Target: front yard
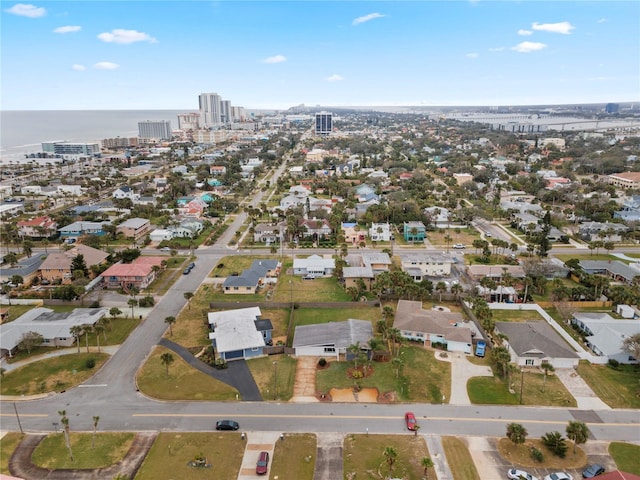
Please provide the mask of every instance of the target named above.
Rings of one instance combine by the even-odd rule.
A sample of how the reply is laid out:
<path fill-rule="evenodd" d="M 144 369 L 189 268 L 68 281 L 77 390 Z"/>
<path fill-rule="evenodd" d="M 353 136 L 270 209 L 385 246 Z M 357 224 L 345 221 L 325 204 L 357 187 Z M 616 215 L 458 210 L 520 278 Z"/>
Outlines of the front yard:
<path fill-rule="evenodd" d="M 602 400 L 608 405 L 613 408 L 640 408 L 640 368 L 632 365 L 620 365 L 617 369 L 612 368 L 607 365 L 593 365 L 586 361 L 580 361 L 577 370 L 578 373 L 598 396 Z"/>

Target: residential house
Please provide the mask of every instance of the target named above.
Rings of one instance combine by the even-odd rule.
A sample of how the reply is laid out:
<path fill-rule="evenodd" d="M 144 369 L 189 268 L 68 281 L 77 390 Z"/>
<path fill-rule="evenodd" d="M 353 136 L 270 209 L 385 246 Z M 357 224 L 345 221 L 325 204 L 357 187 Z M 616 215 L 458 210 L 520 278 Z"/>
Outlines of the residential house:
<path fill-rule="evenodd" d="M 494 289 L 477 285 L 476 287 L 478 295 L 483 298 L 489 303 L 497 302 L 516 303 L 518 299 L 518 294 L 515 288 L 510 286 L 498 285 Z"/>
<path fill-rule="evenodd" d="M 605 357 L 609 360 L 615 360 L 623 364 L 636 363 L 640 361 L 622 348 L 624 339 L 640 333 L 640 320 L 634 319 L 615 319 L 607 313 L 599 312 L 575 312 L 572 317 L 571 323 L 583 333 L 586 335 L 585 343 L 596 355 Z"/>
<path fill-rule="evenodd" d="M 516 199 L 515 201 L 503 200 L 500 203 L 500 208 L 505 211 L 508 212 L 526 213 L 535 215 L 537 219 L 540 218 L 544 215 L 545 211 L 543 207 L 539 204 L 529 203 L 531 202 Z"/>
<path fill-rule="evenodd" d="M 608 183 L 620 188 L 627 189 L 636 189 L 640 188 L 640 172 L 622 172 L 620 173 L 612 174 L 608 176 Z"/>
<path fill-rule="evenodd" d="M 524 322 L 496 322 L 495 333 L 504 335 L 503 345 L 507 347 L 511 356 L 511 362 L 522 367 L 539 367 L 545 361 L 557 368 L 572 368 L 578 365 L 579 357 L 546 321 L 526 321 Z"/>
<path fill-rule="evenodd" d="M 27 220 L 17 222 L 18 234 L 20 238 L 50 238 L 57 235 L 57 223 L 48 216 L 40 216 Z"/>
<path fill-rule="evenodd" d="M 335 259 L 328 257 L 322 257 L 318 255 L 312 255 L 306 258 L 295 258 L 293 262 L 294 275 L 299 275 L 312 278 L 319 277 L 331 276 L 335 268 Z"/>
<path fill-rule="evenodd" d="M 453 215 L 447 208 L 443 207 L 429 207 L 424 209 L 424 213 L 431 221 L 431 222 L 435 227 L 440 228 L 448 227 L 453 219 Z"/>
<path fill-rule="evenodd" d="M 478 281 L 485 277 L 491 278 L 498 282 L 502 281 L 503 277 L 508 274 L 512 278 L 519 279 L 523 279 L 526 275 L 522 266 L 518 265 L 504 265 L 471 265 L 467 266 L 467 272 L 474 281 Z"/>
<path fill-rule="evenodd" d="M 159 269 L 154 267 L 161 267 L 163 258 L 161 257 L 139 257 L 129 264 L 119 263 L 111 266 L 100 275 L 103 280 L 103 285 L 107 288 L 121 288 L 127 292 L 134 287 L 140 290 L 147 288 L 156 278 Z"/>
<path fill-rule="evenodd" d="M 464 184 L 473 180 L 473 175 L 468 173 L 455 173 L 454 172 L 453 177 L 456 181 L 457 185 L 460 186 Z"/>
<path fill-rule="evenodd" d="M 150 222 L 148 219 L 138 218 L 131 218 L 118 225 L 116 232 L 118 233 L 122 233 L 124 237 L 134 239 L 132 240 L 137 241 L 143 238 L 149 233 L 150 229 Z"/>
<path fill-rule="evenodd" d="M 73 259 L 79 255 L 82 255 L 91 276 L 91 267 L 95 265 L 103 265 L 107 260 L 109 254 L 101 250 L 97 249 L 81 244 L 77 244 L 69 250 L 61 252 L 50 251 L 46 258 L 41 264 L 39 269 L 40 275 L 43 280 L 47 280 L 53 283 L 58 282 L 67 283 L 73 281 L 73 272 L 71 268 Z"/>
<path fill-rule="evenodd" d="M 403 233 L 405 241 L 410 242 L 416 242 L 414 241 L 423 242 L 426 235 L 426 228 L 422 221 L 410 221 L 408 222 L 404 222 L 403 227 Z"/>
<path fill-rule="evenodd" d="M 178 200 L 178 211 L 181 216 L 200 218 L 203 214 L 203 213 L 207 208 L 207 204 L 202 198 L 196 197 L 192 197 L 188 199 L 183 199 L 183 201 Z"/>
<path fill-rule="evenodd" d="M 226 278 L 222 286 L 224 294 L 255 294 L 260 287 L 266 284 L 275 284 L 279 275 L 281 267 L 281 263 L 276 260 L 259 259 L 254 261 L 249 269 L 244 270 L 240 275 L 233 275 Z"/>
<path fill-rule="evenodd" d="M 534 234 L 542 231 L 542 225 L 539 224 L 540 218 L 529 213 L 524 212 L 520 213 L 512 213 L 511 218 L 511 226 L 519 230 L 524 233 Z M 568 242 L 568 236 L 556 227 L 551 226 L 547 235 L 547 239 L 551 242 Z"/>
<path fill-rule="evenodd" d="M 137 201 L 139 197 L 139 194 L 135 193 L 131 187 L 127 185 L 125 185 L 113 190 L 112 197 L 116 199 L 129 199 L 133 202 Z"/>
<path fill-rule="evenodd" d="M 369 236 L 372 241 L 376 241 L 389 242 L 392 236 L 389 223 L 373 223 L 369 229 Z"/>
<path fill-rule="evenodd" d="M 150 232 L 150 240 L 153 242 L 159 243 L 163 241 L 168 241 L 174 238 L 174 231 L 167 229 L 155 229 Z"/>
<path fill-rule="evenodd" d="M 250 307 L 246 308 L 208 313 L 209 335 L 213 348 L 217 351 L 218 357 L 226 361 L 254 358 L 264 355 L 264 347 L 272 343 L 271 338 L 273 327 L 269 319 L 262 319 L 260 307 Z"/>
<path fill-rule="evenodd" d="M 620 223 L 602 222 L 584 222 L 579 225 L 579 236 L 584 240 L 589 242 L 598 240 L 603 241 L 618 242 L 622 240 L 622 235 L 630 229 L 625 225 Z"/>
<path fill-rule="evenodd" d="M 111 223 L 109 221 L 97 222 L 77 221 L 58 229 L 62 238 L 76 238 L 84 235 L 101 236 L 105 234 L 103 226 Z"/>
<path fill-rule="evenodd" d="M 257 224 L 254 228 L 254 235 L 253 233 L 254 242 L 259 243 L 264 243 L 268 244 L 279 243 L 283 236 L 284 228 L 285 228 L 284 224 L 273 225 L 267 224 Z"/>
<path fill-rule="evenodd" d="M 622 282 L 629 284 L 633 284 L 635 278 L 640 275 L 640 263 L 636 263 L 626 264 L 618 260 L 611 261 L 607 260 L 580 260 L 579 265 L 587 274 L 596 275 L 605 275 L 611 278 L 615 281 Z"/>
<path fill-rule="evenodd" d="M 328 238 L 331 234 L 331 228 L 327 219 L 318 219 L 314 218 L 312 219 L 304 219 L 300 220 L 299 224 L 302 229 L 302 238 L 310 238 L 315 241 L 321 239 Z"/>
<path fill-rule="evenodd" d="M 204 229 L 204 222 L 196 218 L 190 217 L 186 217 L 180 221 L 180 225 L 169 227 L 172 233 L 172 238 L 196 238 Z"/>
<path fill-rule="evenodd" d="M 13 321 L 0 325 L 0 357 L 11 356 L 15 353 L 25 334 L 34 332 L 43 336 L 43 346 L 56 347 L 71 347 L 76 340 L 69 330 L 75 326 L 93 326 L 109 312 L 107 308 L 79 308 L 66 312 L 56 312 L 48 308 L 38 307 L 25 313 Z"/>
<path fill-rule="evenodd" d="M 355 246 L 361 243 L 366 242 L 366 230 L 362 230 L 360 226 L 356 223 L 344 223 L 344 221 L 341 225 L 341 229 L 345 239 L 345 243 Z"/>
<path fill-rule="evenodd" d="M 226 166 L 216 165 L 211 165 L 209 168 L 210 174 L 214 176 L 215 177 L 220 177 L 225 175 L 226 173 Z"/>
<path fill-rule="evenodd" d="M 348 266 L 343 267 L 343 273 L 342 277 L 345 289 L 351 287 L 359 288 L 364 284 L 365 290 L 370 291 L 374 282 L 376 275 L 389 270 L 391 263 L 389 256 L 385 253 L 377 253 L 373 253 L 351 254 L 347 256 L 346 261 Z"/>
<path fill-rule="evenodd" d="M 293 346 L 296 356 L 334 357 L 339 360 L 340 355 L 348 356 L 348 348 L 352 345 L 358 344 L 364 352 L 369 350 L 368 343 L 374 336 L 372 324 L 369 320 L 349 319 L 345 321 L 297 326 L 294 333 Z"/>
<path fill-rule="evenodd" d="M 466 326 L 461 313 L 444 311 L 440 309 L 424 310 L 420 301 L 399 300 L 396 309 L 393 327 L 399 330 L 403 338 L 422 343 L 426 346 L 442 345 L 449 351 L 460 352 L 468 354 L 472 353 L 472 330 Z"/>
<path fill-rule="evenodd" d="M 448 255 L 432 252 L 420 252 L 418 253 L 403 253 L 398 255 L 401 263 L 401 270 L 411 276 L 417 282 L 421 281 L 430 277 L 443 277 L 451 275 L 451 266 L 454 260 Z"/>
<path fill-rule="evenodd" d="M 355 187 L 354 192 L 356 199 L 359 203 L 365 203 L 370 202 L 374 200 L 379 202 L 379 195 L 376 194 L 376 190 L 373 186 L 366 184 L 362 184 Z"/>
<path fill-rule="evenodd" d="M 627 221 L 640 221 L 640 195 L 635 195 L 630 198 L 625 199 L 622 206 L 621 210 L 614 213 L 614 218 L 618 218 Z"/>

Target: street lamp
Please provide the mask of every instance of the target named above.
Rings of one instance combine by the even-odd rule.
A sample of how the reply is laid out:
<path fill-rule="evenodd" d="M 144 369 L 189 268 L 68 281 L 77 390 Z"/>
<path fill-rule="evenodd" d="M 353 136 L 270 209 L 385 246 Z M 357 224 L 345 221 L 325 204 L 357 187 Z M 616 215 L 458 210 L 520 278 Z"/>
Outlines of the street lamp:
<path fill-rule="evenodd" d="M 277 362 L 275 361 L 273 361 L 274 369 L 274 400 L 278 399 L 277 398 Z"/>

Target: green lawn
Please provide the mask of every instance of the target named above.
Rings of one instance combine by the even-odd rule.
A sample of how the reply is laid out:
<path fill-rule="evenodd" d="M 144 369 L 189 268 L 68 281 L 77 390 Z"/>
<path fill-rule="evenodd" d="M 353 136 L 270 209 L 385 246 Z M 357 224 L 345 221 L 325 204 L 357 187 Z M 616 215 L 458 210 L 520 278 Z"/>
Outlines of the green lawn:
<path fill-rule="evenodd" d="M 286 401 L 290 400 L 293 395 L 293 387 L 295 378 L 296 360 L 289 356 L 281 355 L 271 355 L 273 356 L 263 357 L 247 360 L 247 364 L 264 400 L 281 400 Z M 276 365 L 272 364 L 277 361 Z"/>
<path fill-rule="evenodd" d="M 593 365 L 586 361 L 580 361 L 577 372 L 594 391 L 598 396 L 602 400 L 608 405 L 613 408 L 640 408 L 640 369 L 631 365 L 620 365 L 617 370 L 605 365 Z"/>
<path fill-rule="evenodd" d="M 640 475 L 640 463 L 638 459 L 640 456 L 640 445 L 636 445 L 622 442 L 612 442 L 609 446 L 609 452 L 619 469 L 625 472 Z"/>
<path fill-rule="evenodd" d="M 4 305 L 0 308 L 4 309 L 8 309 L 9 313 L 8 318 L 1 323 L 8 323 L 18 318 L 27 312 L 37 307 L 37 305 L 19 305 L 13 304 L 10 306 Z"/>
<path fill-rule="evenodd" d="M 327 392 L 332 388 L 351 388 L 356 383 L 364 388 L 373 387 L 378 388 L 380 393 L 395 392 L 400 401 L 424 402 L 438 404 L 442 403 L 443 396 L 448 399 L 450 395 L 450 363 L 436 360 L 433 352 L 414 346 L 406 346 L 401 349 L 401 354 L 404 364 L 397 377 L 396 369 L 391 362 L 372 362 L 372 372 L 370 376 L 356 380 L 347 377 L 347 370 L 353 366 L 353 362 L 331 362 L 328 369 L 318 370 L 316 378 L 317 391 Z"/>
<path fill-rule="evenodd" d="M 446 458 L 453 475 L 453 480 L 481 480 L 474 463 L 466 444 L 464 441 L 456 437 L 446 436 L 442 438 L 442 443 Z"/>
<path fill-rule="evenodd" d="M 249 269 L 254 260 L 259 259 L 274 259 L 277 257 L 265 255 L 258 255 L 256 256 L 231 256 L 223 257 L 214 268 L 209 276 L 214 277 L 226 277 L 234 273 L 241 274 L 243 270 Z"/>
<path fill-rule="evenodd" d="M 90 469 L 110 466 L 124 458 L 130 448 L 134 437 L 134 433 L 97 433 L 95 437 L 95 443 L 92 449 L 92 433 L 78 433 L 71 431 L 70 436 L 70 442 L 74 460 L 71 461 L 64 437 L 63 432 L 48 435 L 35 449 L 32 456 L 33 463 L 41 468 L 52 469 Z M 70 418 L 71 426 L 74 420 Z"/>
<path fill-rule="evenodd" d="M 491 310 L 492 314 L 492 318 L 497 322 L 515 322 L 538 321 L 545 321 L 536 311 L 532 310 L 501 310 L 495 309 Z"/>
<path fill-rule="evenodd" d="M 547 376 L 545 385 L 544 374 L 535 372 L 525 372 L 523 377 L 518 373 L 513 374 L 511 380 L 514 393 L 509 392 L 506 382 L 497 376 L 491 377 L 475 377 L 468 380 L 467 388 L 470 400 L 474 404 L 495 404 L 516 405 L 520 404 L 521 378 L 524 378 L 524 386 L 522 390 L 522 404 L 534 406 L 560 406 L 564 407 L 577 406 L 576 401 L 556 376 L 552 375 Z"/>
<path fill-rule="evenodd" d="M 79 354 L 70 354 L 31 363 L 4 374 L 0 387 L 0 394 L 5 395 L 31 395 L 65 390 L 84 382 L 94 374 L 110 356 L 104 353 L 89 353 L 83 352 Z M 95 365 L 92 369 L 87 367 L 87 362 L 90 358 L 95 360 Z"/>
<path fill-rule="evenodd" d="M 374 328 L 376 321 L 382 319 L 381 313 L 379 307 L 362 306 L 364 307 L 334 308 L 328 309 L 301 308 L 294 311 L 295 326 L 344 321 L 351 318 L 354 319 L 368 320 L 372 321 Z"/>
<path fill-rule="evenodd" d="M 163 347 L 156 347 L 147 359 L 136 378 L 139 389 L 145 394 L 151 397 L 162 400 L 182 400 L 223 401 L 236 399 L 237 390 L 201 372 L 190 366 L 176 354 Z M 173 356 L 174 360 L 170 366 L 168 376 L 166 366 L 161 362 L 160 355 L 168 352 Z"/>
<path fill-rule="evenodd" d="M 217 479 L 222 480 L 238 478 L 245 448 L 245 443 L 238 432 L 219 432 L 213 431 L 197 433 L 191 432 L 173 433 L 160 433 L 157 438 L 136 475 L 135 480 L 204 480 Z M 192 468 L 187 464 L 198 455 L 204 455 L 211 468 Z M 213 430 L 215 421 L 211 418 L 210 422 Z"/>
<path fill-rule="evenodd" d="M 350 434 L 346 436 L 344 441 L 343 460 L 344 478 L 349 479 L 389 478 L 401 478 L 405 480 L 420 480 L 424 478 L 424 469 L 421 465 L 422 458 L 430 456 L 423 437 L 411 434 L 401 435 L 361 435 Z M 388 447 L 393 448 L 397 455 L 392 470 L 388 464 L 384 452 Z M 429 478 L 436 478 L 432 467 L 429 471 Z"/>
<path fill-rule="evenodd" d="M 23 438 L 23 435 L 18 432 L 7 432 L 0 440 L 0 473 L 3 474 L 9 475 L 10 473 L 8 466 L 9 459 L 15 450 L 17 446 Z"/>
<path fill-rule="evenodd" d="M 100 336 L 100 346 L 111 345 L 117 345 L 122 344 L 133 330 L 137 327 L 140 322 L 138 316 L 134 319 L 128 318 L 117 317 L 113 319 L 109 316 L 108 318 L 109 322 L 108 326 Z M 90 333 L 88 342 L 90 346 L 97 346 L 96 333 Z M 80 345 L 81 349 L 86 346 L 85 338 L 83 335 L 80 339 Z M 130 309 L 128 309 L 128 313 L 130 313 Z M 152 321 L 150 318 L 148 321 Z"/>
<path fill-rule="evenodd" d="M 285 273 L 281 273 L 272 300 L 278 302 L 292 302 L 296 303 L 311 302 L 339 302 L 352 301 L 351 297 L 347 294 L 345 290 L 335 277 L 319 278 L 311 280 L 305 280 L 300 276 L 288 275 Z M 286 273 L 286 264 L 282 271 Z"/>
<path fill-rule="evenodd" d="M 269 471 L 269 479 L 276 479 L 313 480 L 317 450 L 317 442 L 315 434 L 284 434 L 285 439 L 281 442 L 277 442 L 274 449 L 273 457 Z"/>

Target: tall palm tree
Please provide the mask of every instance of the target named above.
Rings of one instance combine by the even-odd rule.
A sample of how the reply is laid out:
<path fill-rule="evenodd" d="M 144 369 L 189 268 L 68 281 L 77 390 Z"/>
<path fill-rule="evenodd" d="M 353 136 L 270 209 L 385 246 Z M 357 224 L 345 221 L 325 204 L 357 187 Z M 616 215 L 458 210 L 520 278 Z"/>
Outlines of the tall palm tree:
<path fill-rule="evenodd" d="M 527 430 L 520 424 L 516 423 L 511 423 L 507 425 L 506 436 L 516 445 L 524 443 L 528 434 Z"/>
<path fill-rule="evenodd" d="M 169 375 L 169 366 L 174 362 L 174 358 L 172 354 L 169 352 L 164 352 L 160 357 L 162 364 L 165 365 L 166 369 L 166 374 L 168 378 Z"/>
<path fill-rule="evenodd" d="M 588 439 L 589 433 L 588 426 L 587 428 L 586 424 L 580 421 L 569 421 L 569 422 L 566 428 L 567 437 L 574 442 L 573 453 L 575 453 L 577 445 L 586 443 Z"/>
<path fill-rule="evenodd" d="M 173 335 L 172 330 L 172 325 L 176 322 L 176 318 L 173 316 L 167 316 L 164 320 L 164 322 L 168 324 L 170 328 L 170 332 L 171 336 Z"/>
<path fill-rule="evenodd" d="M 387 446 L 384 451 L 383 454 L 389 467 L 390 472 L 391 471 L 393 470 L 393 466 L 397 459 L 398 454 L 396 449 L 390 446 Z"/>
<path fill-rule="evenodd" d="M 70 439 L 70 431 L 69 420 L 66 414 L 66 410 L 62 410 L 57 413 L 62 417 L 60 421 L 63 426 L 63 431 L 66 445 L 68 449 L 71 461 L 74 462 L 74 458 L 71 446 Z"/>
<path fill-rule="evenodd" d="M 555 371 L 555 369 L 553 365 L 547 361 L 546 360 L 541 362 L 540 368 L 543 369 L 544 373 L 543 382 L 543 387 L 542 391 L 545 392 L 546 384 L 546 379 L 549 372 L 551 372 Z"/>
<path fill-rule="evenodd" d="M 93 416 L 93 426 L 92 445 L 92 449 L 94 448 L 96 432 L 100 418 L 99 416 Z"/>
<path fill-rule="evenodd" d="M 93 326 L 92 330 L 96 335 L 96 340 L 98 353 L 100 353 L 100 334 L 104 332 L 105 330 L 105 326 L 99 322 Z"/>
<path fill-rule="evenodd" d="M 69 330 L 71 335 L 75 337 L 78 350 L 78 353 L 80 353 L 79 338 L 84 332 L 83 326 L 75 325 L 69 328 Z"/>
<path fill-rule="evenodd" d="M 192 292 L 184 292 L 183 296 L 187 300 L 188 306 L 189 311 L 190 309 L 190 302 L 194 295 Z"/>
<path fill-rule="evenodd" d="M 428 479 L 428 471 L 429 469 L 434 467 L 434 463 L 430 457 L 423 457 L 421 460 L 421 465 L 424 469 L 424 475 L 425 479 Z"/>
<path fill-rule="evenodd" d="M 87 353 L 89 353 L 89 348 L 88 341 L 89 333 L 91 333 L 93 329 L 93 327 L 91 325 L 87 324 L 86 325 L 82 325 L 82 327 L 85 337 L 85 342 Z"/>

